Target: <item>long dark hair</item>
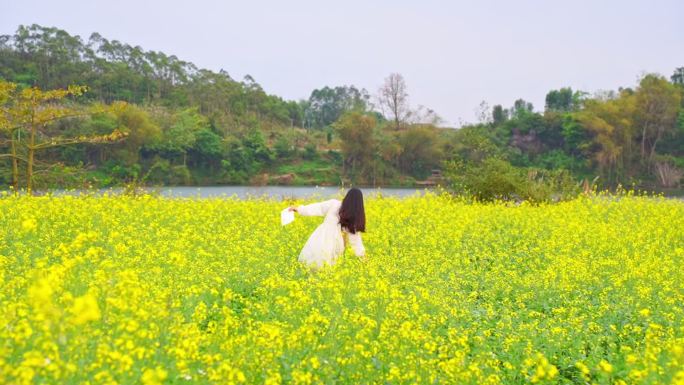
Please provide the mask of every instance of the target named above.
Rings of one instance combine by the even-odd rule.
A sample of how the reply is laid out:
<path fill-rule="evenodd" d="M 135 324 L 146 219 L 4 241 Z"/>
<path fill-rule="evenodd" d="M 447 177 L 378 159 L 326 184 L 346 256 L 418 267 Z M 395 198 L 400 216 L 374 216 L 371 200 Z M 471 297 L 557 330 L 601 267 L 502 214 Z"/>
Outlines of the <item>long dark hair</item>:
<path fill-rule="evenodd" d="M 347 193 L 343 200 L 339 211 L 340 223 L 341 227 L 346 228 L 351 234 L 355 234 L 358 231 L 365 232 L 365 214 L 363 200 L 363 195 L 360 189 L 356 188 L 351 188 Z"/>

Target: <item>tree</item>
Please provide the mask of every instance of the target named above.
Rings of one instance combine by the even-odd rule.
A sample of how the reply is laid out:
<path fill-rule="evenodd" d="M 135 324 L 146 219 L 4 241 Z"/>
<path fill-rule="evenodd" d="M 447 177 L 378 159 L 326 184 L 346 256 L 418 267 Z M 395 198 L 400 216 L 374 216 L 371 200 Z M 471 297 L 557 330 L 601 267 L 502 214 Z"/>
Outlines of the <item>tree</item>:
<path fill-rule="evenodd" d="M 116 107 L 113 115 L 116 119 L 115 123 L 120 131 L 127 135 L 126 140 L 121 143 L 114 146 L 114 150 L 118 150 L 117 157 L 129 165 L 134 164 L 138 162 L 141 149 L 146 146 L 150 146 L 158 143 L 161 139 L 162 135 L 160 127 L 153 122 L 146 111 L 136 106 L 120 102 L 112 104 Z"/>
<path fill-rule="evenodd" d="M 8 157 L 11 159 L 12 167 L 12 175 L 11 184 L 16 192 L 18 188 L 18 161 L 15 134 L 19 128 L 18 126 L 13 126 L 10 114 L 8 103 L 12 96 L 16 88 L 16 84 L 0 81 L 0 134 L 7 136 L 6 142 L 10 144 L 11 150 L 10 154 L 2 154 L 0 157 Z"/>
<path fill-rule="evenodd" d="M 568 87 L 569 88 L 562 88 L 558 90 L 553 90 L 547 93 L 545 100 L 545 110 L 550 111 L 567 112 L 574 109 L 574 95 L 572 89 Z"/>
<path fill-rule="evenodd" d="M 475 112 L 478 122 L 482 124 L 488 124 L 493 122 L 492 112 L 488 103 L 483 100 L 478 106 L 475 110 Z"/>
<path fill-rule="evenodd" d="M 392 73 L 385 79 L 384 84 L 379 90 L 379 102 L 384 114 L 390 119 L 394 121 L 395 130 L 399 130 L 402 124 L 411 116 L 411 112 L 408 100 L 407 88 L 403 76 L 397 73 Z"/>
<path fill-rule="evenodd" d="M 400 166 L 402 170 L 410 173 L 419 178 L 425 178 L 429 173 L 431 169 L 439 165 L 442 155 L 438 136 L 435 128 L 426 126 L 420 126 L 416 127 L 412 127 L 401 134 L 399 141 L 402 149 L 400 157 Z"/>
<path fill-rule="evenodd" d="M 633 139 L 635 135 L 635 128 L 633 119 L 636 103 L 634 96 L 623 90 L 619 98 L 605 99 L 606 100 L 596 99 L 586 101 L 585 108 L 576 114 L 576 118 L 591 135 L 594 146 L 592 153 L 600 172 L 607 177 L 608 182 L 615 182 L 623 178 L 633 157 Z"/>
<path fill-rule="evenodd" d="M 502 150 L 494 141 L 490 136 L 491 134 L 487 132 L 484 127 L 478 126 L 468 126 L 456 131 L 453 137 L 453 145 L 451 157 L 460 159 L 467 162 L 481 163 L 485 158 L 496 157 L 503 157 Z"/>
<path fill-rule="evenodd" d="M 209 129 L 210 126 L 207 118 L 199 114 L 197 110 L 190 108 L 178 112 L 170 116 L 161 112 L 161 118 L 167 120 L 163 125 L 167 127 L 163 132 L 161 140 L 153 145 L 151 149 L 159 153 L 168 159 L 172 159 L 175 157 L 182 157 L 182 164 L 187 165 L 187 154 L 195 145 L 197 133 L 204 129 Z"/>
<path fill-rule="evenodd" d="M 509 118 L 509 112 L 506 108 L 505 110 L 501 105 L 495 105 L 492 109 L 492 121 L 495 125 L 499 125 L 504 122 Z"/>
<path fill-rule="evenodd" d="M 443 122 L 442 118 L 432 109 L 426 107 L 420 104 L 416 109 L 411 112 L 409 123 L 414 124 L 423 125 L 427 125 L 436 126 Z"/>
<path fill-rule="evenodd" d="M 672 84 L 673 83 L 679 85 L 684 86 L 684 67 L 680 67 L 676 69 L 671 77 Z"/>
<path fill-rule="evenodd" d="M 372 161 L 375 150 L 375 142 L 373 133 L 376 127 L 376 121 L 374 117 L 357 112 L 351 112 L 344 115 L 335 123 L 335 127 L 342 142 L 341 147 L 342 153 L 344 157 L 344 167 L 351 167 L 351 177 L 356 177 L 359 170 L 363 171 L 367 171 L 367 166 Z"/>
<path fill-rule="evenodd" d="M 514 105 L 512 109 L 512 116 L 518 118 L 522 117 L 527 114 L 532 113 L 533 109 L 533 104 L 522 99 L 517 99 L 514 103 Z"/>
<path fill-rule="evenodd" d="M 365 89 L 359 90 L 353 86 L 346 86 L 331 88 L 326 86 L 321 89 L 317 89 L 312 92 L 305 107 L 305 112 L 307 127 L 322 128 L 330 125 L 339 119 L 342 114 L 351 111 L 355 111 L 366 112 L 369 108 L 369 101 L 370 97 Z"/>
<path fill-rule="evenodd" d="M 265 164 L 270 164 L 274 160 L 272 151 L 268 147 L 261 131 L 257 129 L 251 129 L 243 139 L 242 142 L 249 155 L 256 161 L 258 166 Z"/>
<path fill-rule="evenodd" d="M 651 164 L 656 151 L 657 144 L 664 136 L 672 134 L 676 131 L 676 123 L 681 101 L 681 94 L 677 88 L 663 77 L 656 75 L 646 75 L 640 82 L 639 86 L 635 93 L 636 99 L 636 115 L 635 120 L 640 129 L 641 135 L 641 158 L 643 164 Z"/>
<path fill-rule="evenodd" d="M 567 114 L 563 116 L 562 124 L 563 148 L 568 154 L 579 157 L 588 157 L 588 155 L 592 145 L 592 141 L 588 132 L 574 114 Z"/>
<path fill-rule="evenodd" d="M 284 135 L 279 136 L 274 145 L 275 154 L 278 158 L 282 159 L 286 159 L 292 156 L 294 149 L 292 144 L 290 138 Z"/>
<path fill-rule="evenodd" d="M 87 90 L 83 86 L 70 86 L 66 89 L 43 91 L 36 87 L 17 90 L 16 84 L 5 85 L 0 86 L 5 101 L 2 107 L 3 123 L 9 135 L 11 154 L 7 154 L 13 161 L 13 185 L 18 188 L 18 159 L 26 162 L 26 179 L 27 193 L 32 194 L 35 157 L 36 152 L 50 148 L 79 143 L 95 143 L 112 142 L 125 138 L 125 134 L 117 130 L 107 135 L 89 137 L 85 136 L 71 137 L 64 137 L 59 133 L 50 136 L 46 128 L 51 124 L 64 119 L 90 115 L 94 113 L 103 111 L 102 106 L 88 109 L 66 105 L 65 101 L 68 97 L 81 95 Z M 26 148 L 26 158 L 20 157 L 17 153 L 17 148 L 20 145 Z M 28 130 L 28 141 L 20 142 L 19 135 L 24 130 Z"/>
<path fill-rule="evenodd" d="M 196 155 L 199 161 L 207 165 L 213 170 L 216 165 L 220 164 L 220 160 L 223 153 L 221 137 L 209 129 L 207 128 L 203 128 L 195 133 L 196 140 L 192 148 L 193 155 Z"/>
<path fill-rule="evenodd" d="M 400 161 L 400 157 L 402 152 L 402 148 L 395 135 L 387 135 L 381 130 L 375 130 L 374 144 L 376 145 L 376 150 L 374 154 L 372 166 L 372 180 L 374 187 L 379 182 L 383 182 L 392 176 L 395 172 L 395 167 L 398 169 Z"/>

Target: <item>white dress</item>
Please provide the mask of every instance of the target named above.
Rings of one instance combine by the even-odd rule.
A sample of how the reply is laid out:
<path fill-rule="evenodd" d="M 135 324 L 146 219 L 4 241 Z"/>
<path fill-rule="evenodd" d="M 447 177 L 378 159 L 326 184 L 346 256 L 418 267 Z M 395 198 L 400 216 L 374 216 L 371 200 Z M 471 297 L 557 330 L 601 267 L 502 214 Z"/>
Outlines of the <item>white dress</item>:
<path fill-rule="evenodd" d="M 340 200 L 333 199 L 323 202 L 297 207 L 297 211 L 300 215 L 307 216 L 323 216 L 324 220 L 322 224 L 318 226 L 308 239 L 299 256 L 299 261 L 314 267 L 321 267 L 325 264 L 334 264 L 339 256 L 344 252 L 344 247 L 343 231 L 347 233 L 348 240 L 354 251 L 357 256 L 364 256 L 365 252 L 360 233 L 357 231 L 354 235 L 343 229 L 339 223 L 339 211 L 341 204 Z"/>

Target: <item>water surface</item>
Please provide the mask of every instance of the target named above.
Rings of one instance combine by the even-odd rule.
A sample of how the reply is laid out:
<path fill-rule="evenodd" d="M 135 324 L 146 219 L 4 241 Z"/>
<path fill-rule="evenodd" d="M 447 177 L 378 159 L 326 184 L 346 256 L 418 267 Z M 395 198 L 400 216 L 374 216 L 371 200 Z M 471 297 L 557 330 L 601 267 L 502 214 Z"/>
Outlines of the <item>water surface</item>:
<path fill-rule="evenodd" d="M 167 197 L 180 198 L 205 198 L 234 197 L 239 199 L 260 198 L 267 198 L 279 200 L 288 199 L 303 199 L 307 198 L 320 199 L 326 199 L 343 196 L 347 189 L 341 187 L 315 186 L 194 186 L 177 186 L 175 187 L 143 187 L 142 191 Z M 396 197 L 406 197 L 418 194 L 421 195 L 431 189 L 419 188 L 362 188 L 361 189 L 365 196 L 374 196 L 378 195 Z M 108 193 L 117 194 L 123 192 L 124 188 L 96 189 L 95 194 L 104 194 Z M 82 190 L 54 190 L 53 195 L 77 195 L 83 192 Z"/>

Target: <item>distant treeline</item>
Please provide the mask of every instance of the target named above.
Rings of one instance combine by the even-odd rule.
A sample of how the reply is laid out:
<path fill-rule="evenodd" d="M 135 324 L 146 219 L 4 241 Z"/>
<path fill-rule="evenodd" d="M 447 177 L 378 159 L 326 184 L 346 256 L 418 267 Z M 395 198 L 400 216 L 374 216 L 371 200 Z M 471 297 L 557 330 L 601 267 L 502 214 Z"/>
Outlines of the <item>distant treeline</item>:
<path fill-rule="evenodd" d="M 583 178 L 604 185 L 678 186 L 684 170 L 684 68 L 677 69 L 669 79 L 655 74 L 645 75 L 637 86 L 594 95 L 566 88 L 549 91 L 541 113 L 525 100 L 516 100 L 511 107 L 481 105 L 479 122 L 457 129 L 439 128 L 440 119 L 432 110 L 410 106 L 405 81 L 399 74 L 390 74 L 375 94 L 352 86 L 323 87 L 312 92 L 309 100 L 289 101 L 266 93 L 250 75 L 236 81 L 226 72 L 201 69 L 174 56 L 107 39 L 94 32 L 86 41 L 57 28 L 21 25 L 14 35 L 0 36 L 0 79 L 16 84 L 17 90 L 35 87 L 45 90 L 64 89 L 77 84 L 88 88 L 64 102 L 79 105 L 117 105 L 121 107 L 53 121 L 35 132 L 45 138 L 95 137 L 117 131 L 126 137 L 115 142 L 86 142 L 57 147 L 36 154 L 36 183 L 43 187 L 95 185 L 118 185 L 132 182 L 151 184 L 208 184 L 263 183 L 327 184 L 352 183 L 387 185 L 409 184 L 426 178 L 436 169 L 442 170 L 452 188 L 483 197 L 530 196 L 529 190 L 557 190 L 562 185 L 577 185 Z M 21 146 L 24 128 L 0 131 L 0 153 L 7 153 L 10 141 L 18 145 L 18 159 L 27 148 Z M 11 184 L 11 163 L 0 157 L 0 185 Z M 17 101 L 9 96 L 2 107 L 6 114 Z"/>

